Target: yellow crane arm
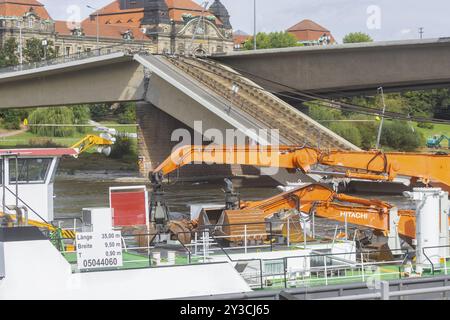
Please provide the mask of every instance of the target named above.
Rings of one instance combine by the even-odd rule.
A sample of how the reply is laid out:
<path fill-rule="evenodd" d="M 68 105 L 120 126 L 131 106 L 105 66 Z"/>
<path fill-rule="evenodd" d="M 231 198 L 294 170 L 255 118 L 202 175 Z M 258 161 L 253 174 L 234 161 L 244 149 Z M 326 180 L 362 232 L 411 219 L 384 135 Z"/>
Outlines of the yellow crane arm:
<path fill-rule="evenodd" d="M 88 150 L 93 147 L 100 146 L 110 146 L 114 144 L 114 142 L 96 135 L 88 135 L 79 141 L 70 148 L 72 148 L 77 150 L 78 154 L 80 154 L 87 151 Z"/>
<path fill-rule="evenodd" d="M 383 181 L 393 181 L 398 175 L 407 176 L 422 181 L 427 184 L 436 183 L 450 190 L 450 154 L 433 154 L 367 151 L 322 150 L 314 148 L 294 146 L 254 146 L 236 146 L 232 147 L 224 146 L 210 145 L 208 146 L 187 146 L 180 148 L 170 155 L 153 173 L 152 179 L 160 180 L 164 176 L 187 164 L 199 164 L 203 163 L 220 164 L 236 164 L 263 167 L 273 167 L 291 169 L 298 169 L 306 173 L 311 172 L 311 167 L 318 164 L 347 170 L 343 175 L 347 177 Z"/>
<path fill-rule="evenodd" d="M 28 219 L 28 225 L 43 229 L 45 229 L 51 232 L 55 232 L 58 228 L 56 227 L 51 224 Z M 65 229 L 61 229 L 61 234 L 64 239 L 75 239 L 75 233 L 74 231 Z M 17 219 L 17 215 L 11 214 L 7 214 L 0 212 L 0 218 L 4 218 L 6 216 L 10 217 L 13 221 Z"/>

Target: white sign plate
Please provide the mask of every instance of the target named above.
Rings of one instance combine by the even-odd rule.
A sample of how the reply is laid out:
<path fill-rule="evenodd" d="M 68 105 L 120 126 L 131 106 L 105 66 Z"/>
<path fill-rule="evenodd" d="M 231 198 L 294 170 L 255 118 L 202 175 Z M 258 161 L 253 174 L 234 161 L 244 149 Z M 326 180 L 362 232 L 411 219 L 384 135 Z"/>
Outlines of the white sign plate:
<path fill-rule="evenodd" d="M 122 252 L 121 231 L 105 231 L 107 232 L 96 233 L 92 232 L 78 233 L 76 235 L 76 250 L 78 267 L 80 270 L 93 269 L 100 269 L 120 267 L 123 265 Z"/>

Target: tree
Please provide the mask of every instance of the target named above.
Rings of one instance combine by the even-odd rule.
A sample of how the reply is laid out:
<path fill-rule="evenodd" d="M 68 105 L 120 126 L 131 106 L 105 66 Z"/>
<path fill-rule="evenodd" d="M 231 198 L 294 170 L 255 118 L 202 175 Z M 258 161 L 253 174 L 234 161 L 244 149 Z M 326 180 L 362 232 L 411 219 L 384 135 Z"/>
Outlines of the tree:
<path fill-rule="evenodd" d="M 261 49 L 280 48 L 302 46 L 298 42 L 295 36 L 287 32 L 280 31 L 282 32 L 261 33 L 263 32 L 257 34 L 256 39 L 257 49 Z M 254 38 L 252 37 L 244 43 L 244 50 L 252 50 L 254 47 Z"/>
<path fill-rule="evenodd" d="M 424 140 L 423 136 L 419 133 L 411 128 L 407 123 L 399 121 L 389 121 L 384 125 L 381 141 L 382 145 L 396 150 L 405 151 L 413 151 L 423 144 Z"/>
<path fill-rule="evenodd" d="M 131 155 L 135 153 L 131 139 L 127 137 L 119 135 L 116 137 L 116 141 L 112 147 L 111 155 L 111 158 L 116 159 L 121 159 L 125 157 L 123 156 L 130 155 Z"/>
<path fill-rule="evenodd" d="M 74 124 L 83 125 L 87 124 L 91 118 L 91 113 L 88 105 L 80 105 L 79 106 L 75 106 L 71 107 L 74 117 Z M 87 127 L 76 127 L 76 130 L 81 133 L 85 133 L 89 131 Z"/>
<path fill-rule="evenodd" d="M 0 44 L 0 67 L 6 67 L 16 65 L 19 63 L 18 57 L 17 57 L 16 53 L 18 46 L 17 42 L 15 38 L 8 38 L 2 47 Z"/>
<path fill-rule="evenodd" d="M 362 140 L 360 132 L 357 127 L 352 125 L 351 123 L 339 122 L 335 122 L 330 125 L 330 129 L 336 133 L 352 143 L 357 146 L 361 146 L 362 142 Z"/>
<path fill-rule="evenodd" d="M 87 128 L 85 127 L 70 126 L 73 125 L 87 124 L 90 119 L 90 111 L 88 106 L 82 105 L 78 105 L 80 106 L 52 108 L 43 108 L 37 109 L 30 113 L 29 118 L 29 123 L 35 125 L 44 124 L 69 125 L 67 126 L 31 126 L 30 132 L 41 136 L 60 137 L 68 137 L 73 136 L 76 132 L 85 133 Z"/>
<path fill-rule="evenodd" d="M 74 114 L 70 108 L 64 107 L 58 108 L 40 108 L 33 111 L 29 116 L 29 123 L 34 125 L 45 124 L 68 124 L 70 125 L 75 123 Z M 75 132 L 75 128 L 70 126 L 31 126 L 30 131 L 35 134 L 42 136 L 59 137 L 68 137 L 73 136 Z"/>
<path fill-rule="evenodd" d="M 116 109 L 115 114 L 118 115 L 118 122 L 121 124 L 132 124 L 136 123 L 136 107 L 135 103 L 124 103 L 123 105 L 122 103 L 118 109 Z"/>
<path fill-rule="evenodd" d="M 9 130 L 16 130 L 20 129 L 21 121 L 28 117 L 29 114 L 32 109 L 20 108 L 18 109 L 4 109 L 0 110 L 0 117 L 2 120 L 2 127 Z"/>
<path fill-rule="evenodd" d="M 109 105 L 105 104 L 96 104 L 90 106 L 90 112 L 92 116 L 93 119 L 97 121 L 111 114 L 111 108 Z"/>
<path fill-rule="evenodd" d="M 53 46 L 53 42 L 48 40 L 47 41 L 47 46 L 44 46 L 41 39 L 32 38 L 26 40 L 26 44 L 24 50 L 24 56 L 26 61 L 31 62 L 38 62 L 43 60 L 47 60 L 51 59 L 56 58 L 56 52 Z"/>
<path fill-rule="evenodd" d="M 356 43 L 373 42 L 373 39 L 367 34 L 360 32 L 354 32 L 346 35 L 343 39 L 343 43 Z"/>
<path fill-rule="evenodd" d="M 406 101 L 407 108 L 407 112 L 413 115 L 425 117 L 433 117 L 439 110 L 444 108 L 450 104 L 450 94 L 448 89 L 431 89 L 433 90 L 419 91 L 414 91 L 406 92 L 402 95 Z"/>

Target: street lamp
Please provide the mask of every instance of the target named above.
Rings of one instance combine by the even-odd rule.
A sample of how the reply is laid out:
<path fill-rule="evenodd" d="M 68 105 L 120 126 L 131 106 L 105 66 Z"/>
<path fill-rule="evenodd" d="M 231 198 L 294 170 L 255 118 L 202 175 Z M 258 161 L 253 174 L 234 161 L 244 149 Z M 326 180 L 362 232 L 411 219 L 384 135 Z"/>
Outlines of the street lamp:
<path fill-rule="evenodd" d="M 44 49 L 44 61 L 47 60 L 47 53 L 48 43 L 47 39 L 43 39 L 45 40 L 42 40 L 42 45 Z"/>
<path fill-rule="evenodd" d="M 381 120 L 378 132 L 376 145 L 376 149 L 380 149 L 381 145 L 380 146 L 382 132 L 383 128 L 384 121 L 384 117 L 386 110 L 386 105 L 384 95 L 384 91 L 383 87 L 379 87 L 381 88 L 378 88 L 378 92 L 381 93 L 383 108 Z"/>
<path fill-rule="evenodd" d="M 91 6 L 89 5 L 87 5 L 87 8 L 94 10 L 96 12 L 96 16 L 97 32 L 97 46 L 98 54 L 100 50 L 99 41 L 99 9 Z"/>
<path fill-rule="evenodd" d="M 256 18 L 257 20 L 256 9 L 256 0 L 254 0 L 254 45 L 253 43 L 254 47 L 254 50 L 257 50 L 257 46 L 256 33 L 257 25 Z"/>

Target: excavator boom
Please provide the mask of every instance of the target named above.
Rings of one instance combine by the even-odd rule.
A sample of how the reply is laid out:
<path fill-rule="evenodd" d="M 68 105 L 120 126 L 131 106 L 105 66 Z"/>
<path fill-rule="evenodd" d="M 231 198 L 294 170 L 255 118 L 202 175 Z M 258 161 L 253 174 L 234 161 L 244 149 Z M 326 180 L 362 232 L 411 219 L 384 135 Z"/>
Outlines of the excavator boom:
<path fill-rule="evenodd" d="M 323 150 L 314 148 L 294 146 L 285 146 L 267 147 L 261 146 L 253 147 L 249 146 L 233 147 L 210 145 L 208 146 L 186 146 L 177 150 L 158 167 L 153 173 L 154 179 L 159 180 L 164 176 L 187 164 L 196 163 L 227 164 L 234 164 L 292 169 L 298 169 L 305 173 L 313 173 L 312 167 L 318 164 L 345 170 L 345 172 L 327 172 L 332 174 L 341 175 L 345 177 L 381 181 L 392 181 L 398 176 L 407 176 L 425 183 L 443 187 L 448 190 L 450 189 L 450 154 L 432 154 L 368 151 Z"/>
<path fill-rule="evenodd" d="M 389 213 L 393 206 L 388 203 L 378 200 L 360 198 L 337 193 L 325 186 L 318 184 L 312 184 L 307 186 L 302 187 L 283 193 L 262 201 L 242 203 L 241 212 L 242 215 L 246 215 L 246 212 L 261 212 L 260 220 L 264 221 L 269 218 L 274 214 L 281 211 L 294 209 L 305 214 L 312 215 L 330 220 L 338 221 L 369 228 L 388 234 L 390 227 Z M 415 212 L 411 210 L 398 210 L 399 219 L 398 226 L 399 235 L 411 239 L 415 238 Z"/>
<path fill-rule="evenodd" d="M 300 170 L 305 173 L 314 173 L 312 166 L 321 165 L 335 168 L 341 172 L 327 172 L 326 175 L 339 175 L 351 178 L 356 178 L 379 181 L 392 181 L 398 176 L 407 176 L 414 180 L 419 180 L 426 184 L 450 189 L 450 154 L 432 154 L 368 151 L 323 150 L 309 147 L 289 146 L 236 146 L 230 147 L 224 146 L 210 145 L 208 146 L 186 146 L 177 150 L 158 167 L 152 174 L 152 180 L 155 190 L 160 187 L 164 176 L 188 164 L 235 164 Z M 336 193 L 328 188 L 321 185 L 310 185 L 263 201 L 244 203 L 240 210 L 229 210 L 230 218 L 243 214 L 258 220 L 252 222 L 263 222 L 275 213 L 285 210 L 295 209 L 301 212 L 314 215 L 328 219 L 371 228 L 387 234 L 393 227 L 397 230 L 398 234 L 410 239 L 415 239 L 415 212 L 410 210 L 398 210 L 398 219 L 396 226 L 391 226 L 390 212 L 393 207 L 384 201 L 363 199 Z"/>
<path fill-rule="evenodd" d="M 84 153 L 85 152 L 90 149 L 90 148 L 99 146 L 102 147 L 109 147 L 113 145 L 115 141 L 111 139 L 107 139 L 96 135 L 90 134 L 85 137 L 73 145 L 71 148 L 77 150 L 78 154 Z"/>

